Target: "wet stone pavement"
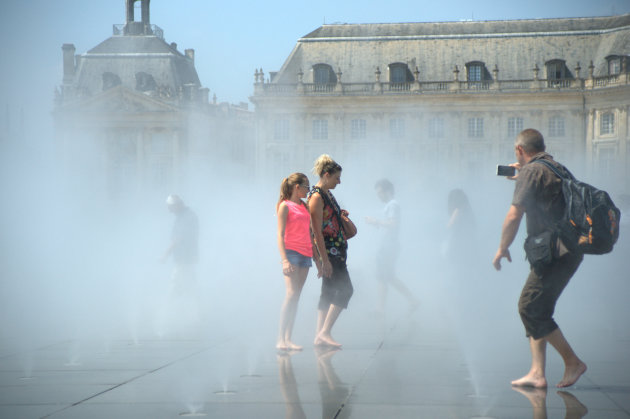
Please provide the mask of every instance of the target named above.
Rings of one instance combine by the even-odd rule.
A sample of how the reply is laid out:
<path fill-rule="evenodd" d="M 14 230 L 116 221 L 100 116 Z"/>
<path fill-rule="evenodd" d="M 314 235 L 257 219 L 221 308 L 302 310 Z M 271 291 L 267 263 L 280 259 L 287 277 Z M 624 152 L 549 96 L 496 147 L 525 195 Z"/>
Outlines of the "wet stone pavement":
<path fill-rule="evenodd" d="M 509 382 L 525 373 L 529 365 L 529 351 L 525 340 L 502 342 L 503 329 L 468 334 L 465 319 L 435 322 L 435 309 L 424 305 L 411 313 L 401 309 L 385 318 L 363 310 L 349 311 L 340 318 L 334 334 L 344 345 L 342 350 L 319 348 L 306 344 L 302 352 L 277 352 L 271 339 L 249 340 L 223 332 L 197 339 L 172 337 L 51 342 L 27 349 L 2 341 L 0 357 L 0 418 L 167 418 L 190 417 L 231 418 L 459 418 L 630 418 L 630 340 L 626 334 L 600 331 L 582 339 L 602 341 L 602 349 L 580 353 L 590 368 L 576 385 L 561 391 L 552 386 L 545 390 L 514 390 Z M 549 354 L 547 377 L 552 385 L 562 377 L 562 364 L 558 356 Z M 296 331 L 294 340 L 303 344 L 312 339 L 307 330 Z"/>

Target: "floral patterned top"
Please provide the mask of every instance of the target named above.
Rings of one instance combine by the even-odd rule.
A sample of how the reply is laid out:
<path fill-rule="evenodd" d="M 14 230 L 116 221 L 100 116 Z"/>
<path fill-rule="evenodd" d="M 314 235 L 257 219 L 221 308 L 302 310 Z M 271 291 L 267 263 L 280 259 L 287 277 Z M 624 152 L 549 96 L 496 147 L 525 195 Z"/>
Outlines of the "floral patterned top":
<path fill-rule="evenodd" d="M 347 256 L 347 243 L 341 223 L 341 208 L 330 191 L 326 193 L 316 186 L 311 189 L 306 200 L 310 200 L 312 194 L 319 193 L 323 200 L 324 208 L 323 207 L 322 229 L 324 240 L 324 244 L 329 258 L 336 258 L 345 263 Z"/>

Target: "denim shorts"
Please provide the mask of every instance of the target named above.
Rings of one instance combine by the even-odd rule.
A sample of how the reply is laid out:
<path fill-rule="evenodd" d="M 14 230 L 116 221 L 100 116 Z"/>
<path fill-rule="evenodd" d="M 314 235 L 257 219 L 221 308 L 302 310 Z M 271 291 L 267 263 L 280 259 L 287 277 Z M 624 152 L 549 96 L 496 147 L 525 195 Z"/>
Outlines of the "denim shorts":
<path fill-rule="evenodd" d="M 302 267 L 312 267 L 312 262 L 311 257 L 305 256 L 293 250 L 286 249 L 286 255 L 291 265 Z"/>

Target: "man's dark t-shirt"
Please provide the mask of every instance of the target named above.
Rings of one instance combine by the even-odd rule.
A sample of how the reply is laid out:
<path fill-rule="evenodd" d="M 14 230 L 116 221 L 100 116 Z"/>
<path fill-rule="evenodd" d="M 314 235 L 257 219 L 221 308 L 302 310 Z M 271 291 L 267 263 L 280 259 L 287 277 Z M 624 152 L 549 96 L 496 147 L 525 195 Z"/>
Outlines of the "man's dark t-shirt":
<path fill-rule="evenodd" d="M 555 162 L 549 154 L 542 152 L 535 155 L 519 172 L 516 182 L 512 204 L 523 208 L 526 214 L 527 232 L 529 236 L 540 234 L 562 217 L 565 206 L 562 190 L 562 180 L 543 164 L 533 162 L 538 159 L 546 159 L 562 170 L 562 166 Z"/>

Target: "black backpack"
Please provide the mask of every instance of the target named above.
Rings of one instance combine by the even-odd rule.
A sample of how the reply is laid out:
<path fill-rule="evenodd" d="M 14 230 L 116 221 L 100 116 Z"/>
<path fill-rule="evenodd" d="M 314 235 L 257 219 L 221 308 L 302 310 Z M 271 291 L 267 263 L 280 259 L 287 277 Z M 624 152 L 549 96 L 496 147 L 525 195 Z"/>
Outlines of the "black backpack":
<path fill-rule="evenodd" d="M 620 211 L 613 203 L 608 193 L 583 182 L 576 180 L 572 174 L 565 168 L 563 173 L 551 163 L 543 159 L 538 159 L 533 161 L 542 163 L 553 171 L 562 181 L 562 191 L 566 207 L 561 220 L 557 223 L 558 233 L 569 250 L 589 254 L 605 254 L 610 252 L 618 239 L 619 233 Z"/>

